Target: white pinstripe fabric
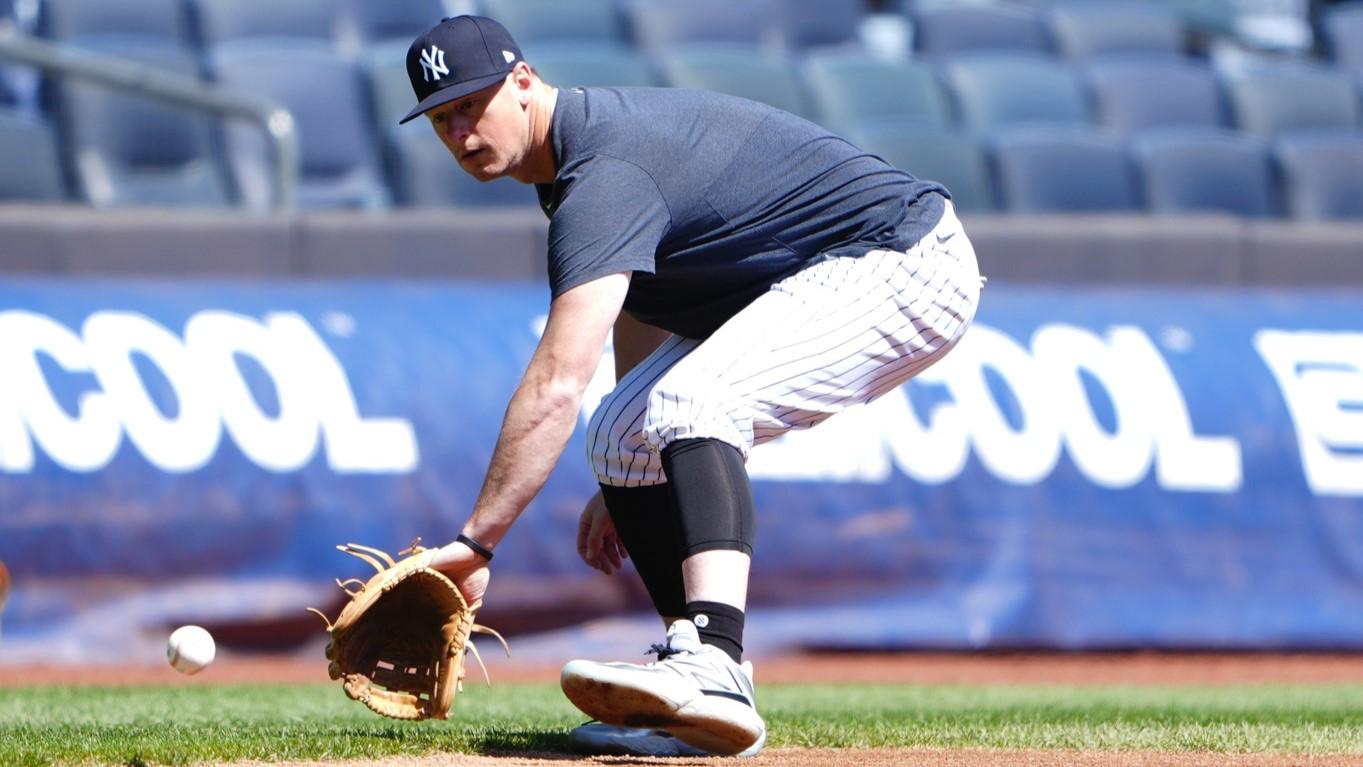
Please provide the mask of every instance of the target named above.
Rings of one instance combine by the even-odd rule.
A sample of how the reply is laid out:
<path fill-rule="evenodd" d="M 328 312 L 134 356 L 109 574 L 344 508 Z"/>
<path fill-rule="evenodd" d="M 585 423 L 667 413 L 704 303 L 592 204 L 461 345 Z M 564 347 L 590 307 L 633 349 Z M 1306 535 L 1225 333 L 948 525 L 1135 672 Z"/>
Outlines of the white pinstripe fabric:
<path fill-rule="evenodd" d="M 592 417 L 587 434 L 589 460 L 600 483 L 615 486 L 653 485 L 665 481 L 659 451 L 679 439 L 714 438 L 733 445 L 743 453 L 790 430 L 808 428 L 853 405 L 869 401 L 901 384 L 942 357 L 962 336 L 975 314 L 981 282 L 974 252 L 949 203 L 939 225 L 908 252 L 873 251 L 858 258 L 845 257 L 823 261 L 781 281 L 703 341 L 672 337 L 628 374 L 603 401 Z"/>

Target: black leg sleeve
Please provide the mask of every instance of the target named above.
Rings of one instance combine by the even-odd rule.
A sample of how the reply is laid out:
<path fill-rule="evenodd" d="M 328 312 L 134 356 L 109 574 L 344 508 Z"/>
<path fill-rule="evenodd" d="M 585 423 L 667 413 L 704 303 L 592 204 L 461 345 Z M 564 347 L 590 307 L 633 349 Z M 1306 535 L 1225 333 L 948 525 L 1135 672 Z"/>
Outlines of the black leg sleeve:
<path fill-rule="evenodd" d="M 754 509 L 750 483 L 741 453 L 732 445 L 713 439 L 686 439 L 669 444 L 662 452 L 662 460 L 676 504 L 683 558 L 708 550 L 734 550 L 752 555 L 754 539 Z"/>
<path fill-rule="evenodd" d="M 629 554 L 659 615 L 665 617 L 682 617 L 687 613 L 682 571 L 682 555 L 671 490 L 664 484 L 628 488 L 601 486 L 604 501 L 620 538 Z"/>

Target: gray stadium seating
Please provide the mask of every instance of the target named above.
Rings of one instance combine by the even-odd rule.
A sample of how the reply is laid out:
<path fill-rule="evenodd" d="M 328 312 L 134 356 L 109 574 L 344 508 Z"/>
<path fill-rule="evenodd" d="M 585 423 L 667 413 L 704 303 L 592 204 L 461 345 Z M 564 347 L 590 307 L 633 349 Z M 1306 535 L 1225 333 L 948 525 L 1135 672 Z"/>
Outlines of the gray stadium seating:
<path fill-rule="evenodd" d="M 31 107 L 36 99 L 34 94 L 39 80 L 38 72 L 34 68 L 17 65 L 12 65 L 6 61 L 0 60 L 0 106 L 15 106 L 26 109 Z M 20 17 L 15 6 L 15 0 L 0 0 L 0 26 L 12 25 L 20 31 L 26 33 L 31 31 L 28 20 Z"/>
<path fill-rule="evenodd" d="M 1085 59 L 1097 56 L 1126 55 L 1156 55 L 1179 56 L 1183 54 L 1185 44 L 1183 24 L 1168 8 L 1148 2 L 1118 2 L 1081 2 L 1060 4 L 1051 9 L 1048 16 L 1050 32 L 1059 52 L 1071 58 Z"/>
<path fill-rule="evenodd" d="M 1145 133 L 1131 142 L 1132 153 L 1137 162 L 1147 209 L 1155 213 L 1180 214 L 1218 212 L 1260 218 L 1276 215 L 1277 205 L 1274 199 L 1267 150 L 1264 142 L 1256 138 L 1228 131 L 1167 129 Z"/>
<path fill-rule="evenodd" d="M 38 118 L 20 114 L 11 110 L 0 109 L 0 168 L 5 169 L 0 175 L 0 202 L 54 202 L 64 199 L 62 174 L 58 158 L 55 138 L 50 127 Z"/>
<path fill-rule="evenodd" d="M 629 27 L 636 45 L 648 53 L 660 53 L 676 47 L 721 44 L 777 47 L 781 44 L 778 27 L 779 9 L 775 0 L 688 0 L 684 3 L 673 0 L 623 0 Z"/>
<path fill-rule="evenodd" d="M 1341 4 L 1328 8 L 1322 13 L 1321 24 L 1328 49 L 1333 60 L 1338 66 L 1358 72 L 1363 73 L 1363 0 Z"/>
<path fill-rule="evenodd" d="M 1153 128 L 1174 127 L 1217 127 L 1226 125 L 1225 107 L 1217 78 L 1209 67 L 1189 59 L 1159 58 L 1126 58 L 1119 60 L 1096 61 L 1084 67 L 1083 74 L 1093 102 L 1096 122 L 1102 127 L 1122 134 L 1130 134 Z"/>
<path fill-rule="evenodd" d="M 1287 131 L 1307 129 L 1351 129 L 1363 127 L 1363 119 L 1357 89 L 1349 76 L 1342 71 L 1297 65 L 1259 67 L 1224 73 L 1224 83 L 1235 124 L 1240 130 L 1270 139 Z"/>
<path fill-rule="evenodd" d="M 625 45 L 628 41 L 621 12 L 616 0 L 575 0 L 571 3 L 560 0 L 480 0 L 478 7 L 480 12 L 497 20 L 507 27 L 523 50 L 537 43 L 575 41 L 587 43 Z"/>
<path fill-rule="evenodd" d="M 806 0 L 778 0 L 776 32 L 779 41 L 783 48 L 791 52 L 824 47 L 855 48 L 860 46 L 860 25 L 866 13 L 864 0 L 820 0 L 813 2 Z"/>
<path fill-rule="evenodd" d="M 1042 18 L 1036 10 L 1027 6 L 998 3 L 960 4 L 929 4 L 912 11 L 910 15 L 915 30 L 914 49 L 920 55 L 932 57 L 951 56 L 967 53 L 1006 51 L 1051 52 L 1053 46 Z"/>
<path fill-rule="evenodd" d="M 334 43 L 337 38 L 339 16 L 334 0 L 189 0 L 201 44 L 207 49 L 225 42 L 246 38 L 276 38 L 321 40 Z"/>
<path fill-rule="evenodd" d="M 630 86 L 643 87 L 660 85 L 660 80 L 652 62 L 630 48 L 608 44 L 572 43 L 549 43 L 522 50 L 527 60 L 547 83 L 557 86 L 571 87 L 616 86 Z"/>
<path fill-rule="evenodd" d="M 943 64 L 943 75 L 961 121 L 969 127 L 982 131 L 1005 125 L 1031 122 L 1073 124 L 1089 123 L 1088 106 L 1079 77 L 1071 66 L 1050 57 L 1024 54 L 994 54 L 959 57 Z"/>
<path fill-rule="evenodd" d="M 801 73 L 816 112 L 823 124 L 835 130 L 870 121 L 887 120 L 917 120 L 944 125 L 951 120 L 950 106 L 934 70 L 922 63 L 910 61 L 885 61 L 863 53 L 831 52 L 808 54 L 801 64 Z"/>
<path fill-rule="evenodd" d="M 406 125 L 392 127 L 389 132 L 394 191 L 397 202 L 405 207 L 521 207 L 537 209 L 538 201 L 534 187 L 505 178 L 482 183 L 464 172 L 435 134 L 430 125 L 424 121 L 414 121 Z"/>
<path fill-rule="evenodd" d="M 207 113 L 95 84 L 66 79 L 53 85 L 63 150 L 80 198 L 93 205 L 222 206 L 231 202 L 214 142 L 213 118 Z M 170 40 L 160 41 L 144 37 L 102 36 L 70 39 L 71 46 L 197 78 L 199 62 L 193 53 Z"/>
<path fill-rule="evenodd" d="M 1138 211 L 1141 207 L 1136 180 L 1122 143 L 1083 128 L 1022 126 L 998 130 L 989 140 L 996 188 L 1001 208 L 1008 211 L 1033 213 L 1052 212 L 1073 213 L 1077 212 Z"/>
<path fill-rule="evenodd" d="M 367 47 L 360 58 L 360 62 L 367 90 L 370 112 L 375 128 L 375 135 L 382 136 L 403 117 L 409 112 L 416 102 L 405 67 L 405 58 L 409 44 L 396 40 Z"/>
<path fill-rule="evenodd" d="M 938 125 L 917 123 L 880 122 L 856 127 L 848 131 L 848 138 L 859 147 L 920 178 L 941 182 L 949 191 L 957 209 L 963 211 L 987 211 L 995 208 L 991 178 L 984 151 L 977 140 L 952 128 Z"/>
<path fill-rule="evenodd" d="M 415 37 L 441 20 L 447 13 L 442 0 L 348 0 L 347 17 L 359 39 L 366 45 L 392 40 L 398 40 L 409 45 Z"/>
<path fill-rule="evenodd" d="M 219 46 L 210 52 L 212 69 L 221 83 L 272 99 L 293 113 L 300 142 L 301 162 L 298 204 L 303 209 L 384 208 L 390 200 L 381 176 L 379 160 L 358 66 L 321 44 L 311 47 L 299 45 L 283 48 L 244 42 Z M 263 136 L 255 126 L 237 122 L 226 127 L 227 158 L 245 205 L 258 210 L 271 204 L 271 157 Z"/>
<path fill-rule="evenodd" d="M 1284 202 L 1288 214 L 1294 218 L 1312 220 L 1346 219 L 1363 220 L 1363 131 L 1295 133 L 1276 141 L 1272 150 L 1283 181 Z"/>
<path fill-rule="evenodd" d="M 43 0 L 39 18 L 39 32 L 42 36 L 58 40 L 94 35 L 135 35 L 187 43 L 189 27 L 184 0 L 120 0 L 113 2 L 106 0 Z"/>
<path fill-rule="evenodd" d="M 658 56 L 659 71 L 665 83 L 675 87 L 707 89 L 763 102 L 805 117 L 814 116 L 793 65 L 783 56 L 764 52 L 758 48 L 743 46 L 707 46 L 674 49 Z"/>

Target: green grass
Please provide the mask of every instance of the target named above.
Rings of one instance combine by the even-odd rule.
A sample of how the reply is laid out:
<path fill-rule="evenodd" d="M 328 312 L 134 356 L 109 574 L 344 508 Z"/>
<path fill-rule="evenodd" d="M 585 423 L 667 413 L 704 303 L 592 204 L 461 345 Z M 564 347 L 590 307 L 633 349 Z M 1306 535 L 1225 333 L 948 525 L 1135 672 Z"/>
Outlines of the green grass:
<path fill-rule="evenodd" d="M 511 753 L 567 751 L 566 730 L 582 720 L 553 685 L 502 685 L 489 690 L 473 684 L 456 702 L 452 721 L 403 724 L 377 717 L 330 685 L 138 688 L 0 688 L 0 765 L 102 764 L 121 765 L 183 764 L 240 760 L 338 759 L 441 751 Z M 766 686 L 759 689 L 759 702 L 769 725 L 769 746 L 910 746 L 1318 753 L 1363 753 L 1363 685 L 1154 688 L 977 687 L 881 685 Z"/>

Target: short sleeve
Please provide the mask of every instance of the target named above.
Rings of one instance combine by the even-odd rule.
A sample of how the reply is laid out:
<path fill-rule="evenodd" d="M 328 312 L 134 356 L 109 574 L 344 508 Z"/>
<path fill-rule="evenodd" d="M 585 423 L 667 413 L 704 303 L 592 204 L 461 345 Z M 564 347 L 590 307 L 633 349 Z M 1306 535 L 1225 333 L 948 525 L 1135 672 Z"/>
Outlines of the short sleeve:
<path fill-rule="evenodd" d="M 552 296 L 556 297 L 572 288 L 610 274 L 637 271 L 654 273 L 657 248 L 670 227 L 671 219 L 665 200 L 652 177 L 636 165 L 613 157 L 597 155 L 579 163 L 565 174 L 566 188 L 550 221 L 548 241 L 548 270 Z"/>

